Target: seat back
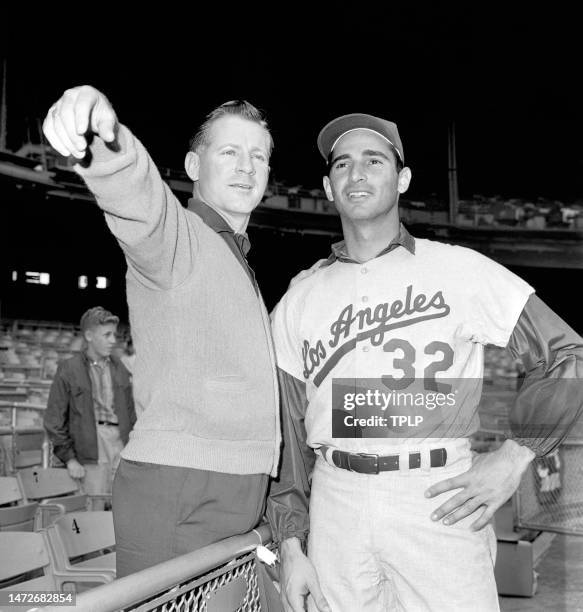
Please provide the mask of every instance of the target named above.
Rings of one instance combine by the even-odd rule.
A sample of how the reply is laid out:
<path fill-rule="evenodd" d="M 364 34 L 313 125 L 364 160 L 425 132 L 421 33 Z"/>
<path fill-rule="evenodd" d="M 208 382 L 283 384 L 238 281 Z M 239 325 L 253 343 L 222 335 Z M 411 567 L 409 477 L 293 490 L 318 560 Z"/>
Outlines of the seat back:
<path fill-rule="evenodd" d="M 61 496 L 79 493 L 79 488 L 77 483 L 69 475 L 66 469 L 60 468 L 47 468 L 33 467 L 19 470 L 19 472 L 24 492 L 28 499 L 36 500 Z"/>
<path fill-rule="evenodd" d="M 0 532 L 13 531 L 34 531 L 36 513 L 39 503 L 33 502 L 26 504 L 0 508 Z"/>
<path fill-rule="evenodd" d="M 115 538 L 112 515 L 111 511 L 88 511 L 67 513 L 56 520 L 51 528 L 56 531 L 69 559 L 83 555 L 86 555 L 115 547 Z"/>
<path fill-rule="evenodd" d="M 34 531 L 35 515 L 39 503 L 23 503 L 23 496 L 17 479 L 13 477 L 0 477 L 0 531 Z"/>
<path fill-rule="evenodd" d="M 8 470 L 12 472 L 18 469 L 23 468 L 42 465 L 42 449 L 45 436 L 43 431 L 30 430 L 25 432 L 18 432 L 13 435 L 5 436 L 0 437 L 0 444 L 8 461 Z"/>
<path fill-rule="evenodd" d="M 32 432 L 28 433 L 15 435 L 15 444 L 18 452 L 41 452 L 45 436 L 45 432 Z"/>
<path fill-rule="evenodd" d="M 22 501 L 23 496 L 19 486 L 18 481 L 15 477 L 0 477 L 0 506 Z"/>
<path fill-rule="evenodd" d="M 46 542 L 42 533 L 0 532 L 0 588 L 6 588 L 22 590 L 26 587 L 43 588 L 48 590 L 55 589 L 55 583 L 52 572 L 50 559 Z M 39 574 L 32 579 L 25 576 L 32 572 Z M 22 582 L 17 579 L 23 577 Z"/>
<path fill-rule="evenodd" d="M 75 494 L 56 498 L 50 498 L 42 500 L 39 505 L 40 517 L 40 527 L 44 528 L 53 523 L 61 516 L 68 512 L 87 511 L 88 499 L 87 494 Z"/>

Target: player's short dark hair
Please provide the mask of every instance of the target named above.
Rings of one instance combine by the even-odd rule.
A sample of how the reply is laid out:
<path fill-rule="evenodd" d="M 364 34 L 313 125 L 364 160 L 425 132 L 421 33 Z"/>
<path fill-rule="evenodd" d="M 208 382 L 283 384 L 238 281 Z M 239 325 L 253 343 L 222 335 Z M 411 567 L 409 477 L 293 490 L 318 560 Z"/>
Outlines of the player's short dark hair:
<path fill-rule="evenodd" d="M 395 161 L 397 172 L 400 172 L 404 167 L 403 162 L 395 147 L 390 143 L 388 143 L 391 151 L 393 155 Z M 329 176 L 332 168 L 333 150 L 329 154 L 326 163 L 326 172 L 327 176 Z"/>
<path fill-rule="evenodd" d="M 113 324 L 117 325 L 119 322 L 119 318 L 109 311 L 100 306 L 96 306 L 86 311 L 81 318 L 80 323 L 80 327 L 82 332 L 100 325 Z"/>
<path fill-rule="evenodd" d="M 214 122 L 222 117 L 229 115 L 234 115 L 258 124 L 266 130 L 269 136 L 269 146 L 268 155 L 270 156 L 274 146 L 273 139 L 269 130 L 268 124 L 263 113 L 253 105 L 245 100 L 232 100 L 220 105 L 208 114 L 204 122 L 190 141 L 190 150 L 195 152 L 200 148 L 209 144 L 209 132 L 211 127 Z"/>

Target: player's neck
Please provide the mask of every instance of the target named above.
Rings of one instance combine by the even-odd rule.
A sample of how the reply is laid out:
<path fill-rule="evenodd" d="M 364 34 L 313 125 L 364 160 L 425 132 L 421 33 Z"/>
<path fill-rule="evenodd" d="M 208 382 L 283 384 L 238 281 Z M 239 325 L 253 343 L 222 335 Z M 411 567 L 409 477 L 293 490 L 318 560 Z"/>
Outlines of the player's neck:
<path fill-rule="evenodd" d="M 392 218 L 365 220 L 342 220 L 343 230 L 347 253 L 351 259 L 363 263 L 375 257 L 393 241 L 398 237 L 400 228 L 398 216 L 396 218 Z"/>

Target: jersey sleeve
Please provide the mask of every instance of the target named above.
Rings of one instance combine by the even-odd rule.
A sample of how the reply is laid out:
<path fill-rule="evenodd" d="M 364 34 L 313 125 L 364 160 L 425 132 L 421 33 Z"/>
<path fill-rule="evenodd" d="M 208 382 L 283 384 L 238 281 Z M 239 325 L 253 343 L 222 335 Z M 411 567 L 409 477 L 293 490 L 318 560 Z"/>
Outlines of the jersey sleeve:
<path fill-rule="evenodd" d="M 580 431 L 583 412 L 583 339 L 536 296 L 531 296 L 519 318 L 508 345 L 511 354 L 522 361 L 526 372 L 525 378 L 509 416 L 512 438 L 519 443 L 529 447 L 538 457 L 550 454 L 576 428 Z"/>
<path fill-rule="evenodd" d="M 503 266 L 484 256 L 474 251 L 467 250 L 470 254 L 465 262 L 469 265 L 461 279 L 468 281 L 471 298 L 468 305 L 470 309 L 469 318 L 472 323 L 473 336 L 472 340 L 484 345 L 491 344 L 501 347 L 506 347 L 527 300 L 534 290 L 529 284 Z"/>
<path fill-rule="evenodd" d="M 276 306 L 271 315 L 273 336 L 276 355 L 277 366 L 298 380 L 304 381 L 303 370 L 303 363 L 301 343 L 299 339 L 298 329 L 300 322 L 298 315 L 297 301 L 292 292 L 288 292 Z"/>
<path fill-rule="evenodd" d="M 316 455 L 306 442 L 305 415 L 307 407 L 306 388 L 305 382 L 298 380 L 278 367 L 278 379 L 280 391 L 281 413 L 283 446 L 280 467 L 277 478 L 271 480 L 266 509 L 266 513 L 271 526 L 274 539 L 278 544 L 291 537 L 296 537 L 305 543 L 309 530 L 309 503 L 312 471 L 315 463 Z"/>

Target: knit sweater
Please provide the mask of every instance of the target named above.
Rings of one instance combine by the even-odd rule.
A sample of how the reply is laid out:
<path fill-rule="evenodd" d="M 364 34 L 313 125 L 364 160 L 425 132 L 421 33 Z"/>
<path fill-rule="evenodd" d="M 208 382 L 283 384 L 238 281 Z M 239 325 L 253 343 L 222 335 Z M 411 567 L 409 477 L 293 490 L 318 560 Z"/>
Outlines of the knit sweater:
<path fill-rule="evenodd" d="M 127 297 L 136 356 L 133 376 L 134 394 L 138 420 L 121 457 L 130 460 L 238 474 L 267 473 L 275 476 L 279 457 L 280 435 L 277 388 L 269 318 L 261 297 L 257 295 L 244 270 L 223 239 L 203 222 L 197 214 L 183 208 L 161 177 L 144 147 L 125 126 L 120 126 L 118 138 L 120 150 L 115 152 L 96 137 L 91 147 L 89 167 L 77 168 L 105 214 L 106 222 L 123 250 L 127 261 Z"/>

